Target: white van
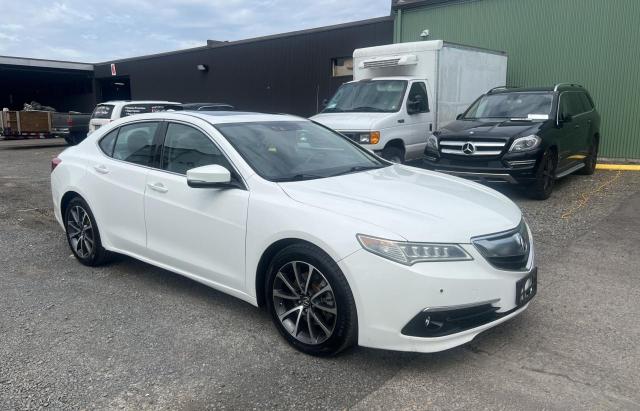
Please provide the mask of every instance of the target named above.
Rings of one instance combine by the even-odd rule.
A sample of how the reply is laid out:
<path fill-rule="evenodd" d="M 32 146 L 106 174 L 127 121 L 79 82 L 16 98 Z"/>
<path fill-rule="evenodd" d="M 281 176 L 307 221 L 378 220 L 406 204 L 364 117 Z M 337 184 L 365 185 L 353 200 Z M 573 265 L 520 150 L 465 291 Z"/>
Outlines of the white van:
<path fill-rule="evenodd" d="M 477 98 L 491 89 L 506 84 L 507 58 L 506 53 L 465 46 L 437 40 L 394 44 L 354 50 L 354 81 L 343 84 L 321 112 L 311 119 L 336 130 L 390 161 L 402 162 L 422 157 L 427 139 L 433 131 L 453 120 Z"/>
<path fill-rule="evenodd" d="M 89 124 L 89 134 L 96 130 L 102 126 L 109 123 L 114 120 L 136 114 L 148 113 L 169 110 L 182 110 L 181 103 L 166 101 L 108 101 L 110 102 L 101 103 L 96 106 L 91 116 Z"/>

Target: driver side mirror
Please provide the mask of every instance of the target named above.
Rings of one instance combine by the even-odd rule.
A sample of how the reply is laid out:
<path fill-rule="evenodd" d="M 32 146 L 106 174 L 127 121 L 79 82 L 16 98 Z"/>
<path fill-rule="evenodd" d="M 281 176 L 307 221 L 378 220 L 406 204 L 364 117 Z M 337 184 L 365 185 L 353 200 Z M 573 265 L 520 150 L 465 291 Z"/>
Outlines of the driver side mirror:
<path fill-rule="evenodd" d="M 569 114 L 564 114 L 564 113 L 559 115 L 558 123 L 561 127 L 563 123 L 569 123 L 573 121 L 573 116 Z"/>
<path fill-rule="evenodd" d="M 230 171 L 226 168 L 216 164 L 199 167 L 187 170 L 187 183 L 189 187 L 196 188 L 231 188 L 238 187 L 238 184 L 232 181 Z"/>
<path fill-rule="evenodd" d="M 325 98 L 324 100 L 323 98 L 322 105 L 323 108 L 327 106 L 329 101 L 327 101 L 329 100 Z"/>
<path fill-rule="evenodd" d="M 463 118 L 463 114 L 461 114 L 463 113 L 459 114 L 456 116 L 456 120 L 461 120 Z"/>

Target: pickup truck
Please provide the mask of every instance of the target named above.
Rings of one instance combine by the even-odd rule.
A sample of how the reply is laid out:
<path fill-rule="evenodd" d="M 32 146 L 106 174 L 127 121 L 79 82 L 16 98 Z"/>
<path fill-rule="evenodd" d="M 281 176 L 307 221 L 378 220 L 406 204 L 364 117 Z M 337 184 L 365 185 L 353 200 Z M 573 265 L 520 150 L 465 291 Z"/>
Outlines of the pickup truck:
<path fill-rule="evenodd" d="M 58 137 L 63 137 L 69 145 L 75 145 L 85 139 L 88 133 L 91 114 L 74 112 L 64 113 L 54 112 L 51 116 L 51 134 Z"/>

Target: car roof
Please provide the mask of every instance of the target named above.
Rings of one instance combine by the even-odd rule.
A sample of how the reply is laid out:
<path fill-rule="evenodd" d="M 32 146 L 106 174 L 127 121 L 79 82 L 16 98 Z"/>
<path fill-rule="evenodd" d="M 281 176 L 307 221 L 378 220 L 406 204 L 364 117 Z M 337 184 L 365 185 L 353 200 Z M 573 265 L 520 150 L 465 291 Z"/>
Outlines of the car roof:
<path fill-rule="evenodd" d="M 187 120 L 190 118 L 199 118 L 213 125 L 217 124 L 232 123 L 264 122 L 283 121 L 310 121 L 305 118 L 287 114 L 269 114 L 252 112 L 230 111 L 163 111 L 154 113 L 138 114 L 134 115 L 136 119 L 148 119 Z M 130 116 L 126 118 L 134 118 L 134 116 Z"/>

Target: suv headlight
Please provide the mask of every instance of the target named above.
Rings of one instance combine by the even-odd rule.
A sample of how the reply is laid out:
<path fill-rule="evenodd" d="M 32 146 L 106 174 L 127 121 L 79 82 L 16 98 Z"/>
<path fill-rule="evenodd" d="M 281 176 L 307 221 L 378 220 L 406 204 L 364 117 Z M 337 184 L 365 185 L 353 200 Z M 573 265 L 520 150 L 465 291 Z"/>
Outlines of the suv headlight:
<path fill-rule="evenodd" d="M 430 149 L 437 152 L 439 148 L 438 138 L 434 135 L 432 134 L 428 136 L 426 147 Z"/>
<path fill-rule="evenodd" d="M 541 141 L 540 137 L 536 135 L 531 135 L 515 139 L 510 148 L 508 152 L 521 152 L 528 151 L 536 149 L 540 145 Z"/>
<path fill-rule="evenodd" d="M 357 239 L 365 250 L 382 257 L 409 266 L 419 262 L 455 261 L 472 260 L 473 258 L 460 246 L 456 244 L 428 243 L 421 243 L 397 241 L 390 240 L 358 234 Z"/>

